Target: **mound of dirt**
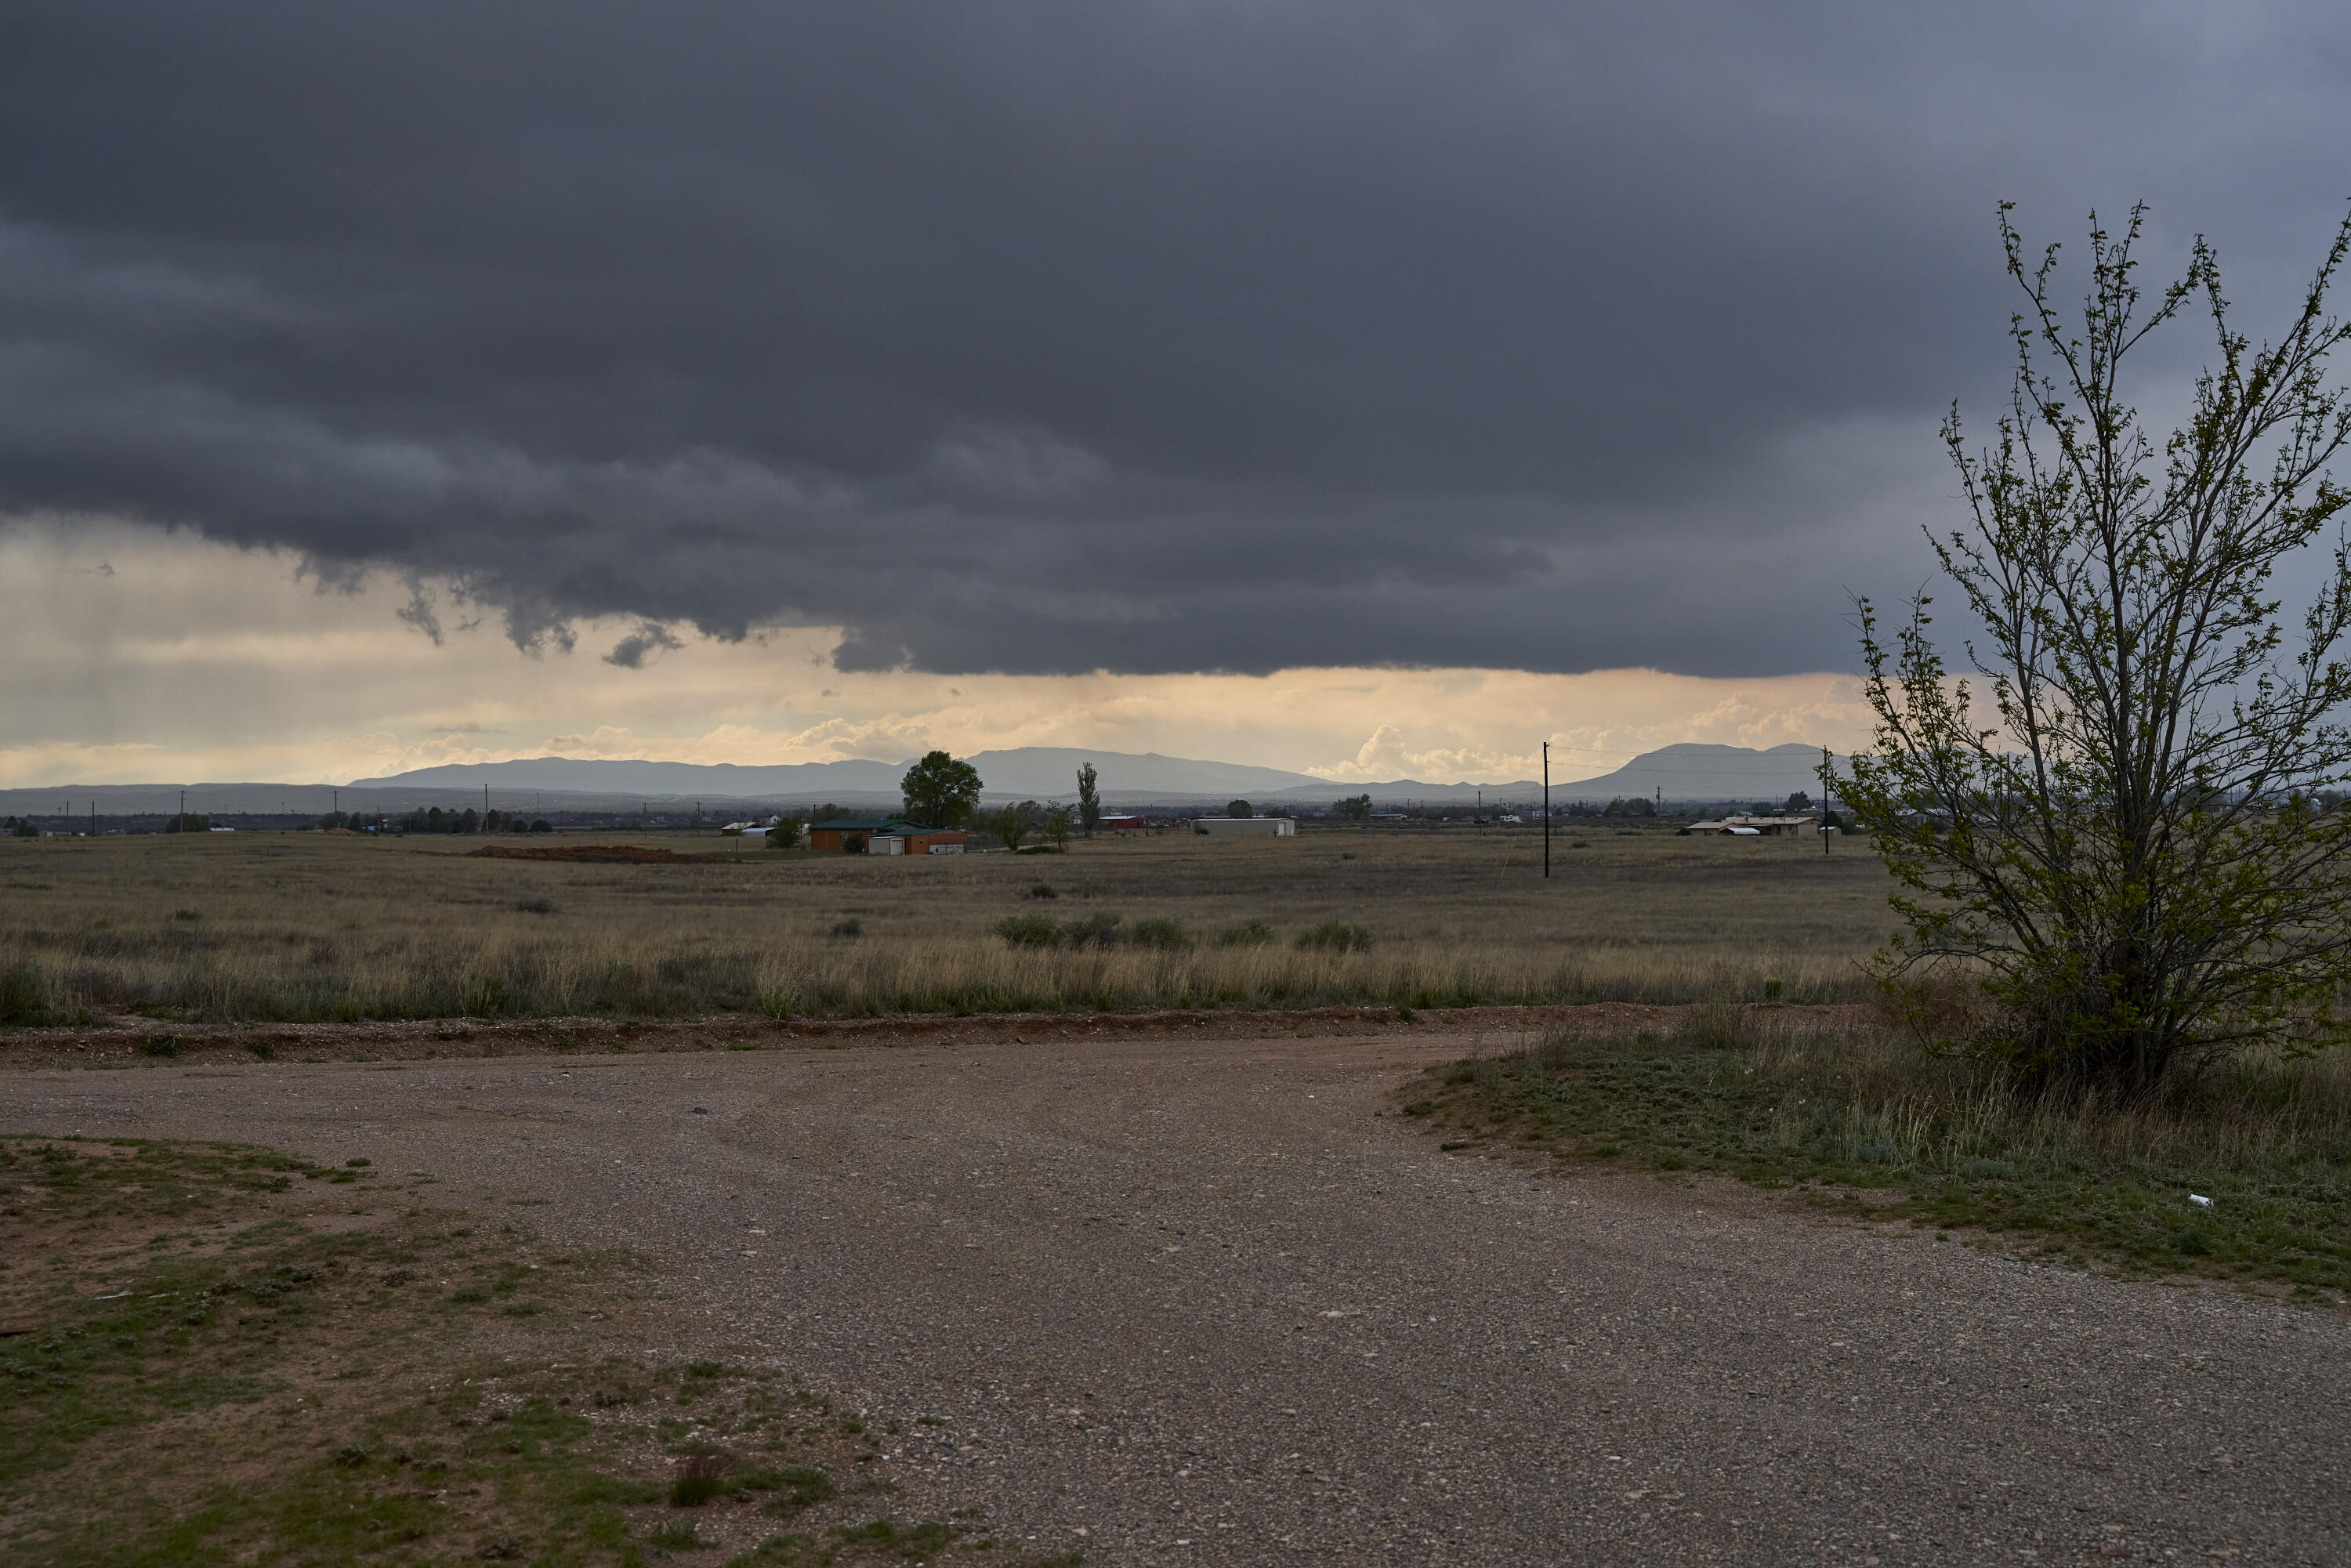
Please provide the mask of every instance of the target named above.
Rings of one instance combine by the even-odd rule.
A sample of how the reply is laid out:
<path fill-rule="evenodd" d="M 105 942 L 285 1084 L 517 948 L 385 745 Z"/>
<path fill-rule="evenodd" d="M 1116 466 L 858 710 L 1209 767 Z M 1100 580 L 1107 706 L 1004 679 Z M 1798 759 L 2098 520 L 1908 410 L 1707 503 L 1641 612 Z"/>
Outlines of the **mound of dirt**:
<path fill-rule="evenodd" d="M 601 863 L 705 863 L 717 857 L 686 854 L 663 848 L 614 845 L 590 845 L 528 847 L 488 845 L 470 852 L 469 858 L 493 858 Z"/>

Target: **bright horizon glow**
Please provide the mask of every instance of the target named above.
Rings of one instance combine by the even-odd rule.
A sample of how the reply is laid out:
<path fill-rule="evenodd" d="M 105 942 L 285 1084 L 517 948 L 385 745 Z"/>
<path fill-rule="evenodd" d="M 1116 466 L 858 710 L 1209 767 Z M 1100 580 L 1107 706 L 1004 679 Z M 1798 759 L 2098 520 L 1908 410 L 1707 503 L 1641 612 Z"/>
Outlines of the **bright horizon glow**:
<path fill-rule="evenodd" d="M 1848 751 L 1867 737 L 1869 717 L 1856 678 L 1828 673 L 1718 680 L 1629 668 L 1565 675 L 1489 669 L 1309 668 L 1257 675 L 936 675 L 914 672 L 843 674 L 831 665 L 839 628 L 774 629 L 738 644 L 694 638 L 623 669 L 590 652 L 630 632 L 628 622 L 583 626 L 579 653 L 522 655 L 491 624 L 449 616 L 438 644 L 396 618 L 411 585 L 386 578 L 321 586 L 294 557 L 103 521 L 42 519 L 0 525 L 0 657 L 10 670 L 0 788 L 237 781 L 337 784 L 434 765 L 558 756 L 760 765 L 864 758 L 895 763 L 935 747 L 961 755 L 1030 745 L 1094 748 L 1282 768 L 1332 781 L 1499 784 L 1540 778 L 1541 742 L 1551 740 L 1555 783 L 1593 778 L 1667 743 L 1708 742 L 1762 748 L 1792 741 Z"/>

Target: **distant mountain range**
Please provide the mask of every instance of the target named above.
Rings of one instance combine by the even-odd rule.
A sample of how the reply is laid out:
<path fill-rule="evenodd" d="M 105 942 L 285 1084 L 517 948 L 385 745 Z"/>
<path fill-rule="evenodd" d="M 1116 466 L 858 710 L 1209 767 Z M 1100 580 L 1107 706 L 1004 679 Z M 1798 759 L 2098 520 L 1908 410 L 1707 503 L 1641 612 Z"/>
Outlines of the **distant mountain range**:
<path fill-rule="evenodd" d="M 847 760 L 792 765 L 750 766 L 549 757 L 485 764 L 448 765 L 355 781 L 349 788 L 377 789 L 409 788 L 517 790 L 591 794 L 753 799 L 898 792 L 900 779 L 912 761 Z M 1074 795 L 1078 767 L 1093 761 L 1105 791 L 1186 794 L 1275 793 L 1296 788 L 1333 789 L 1312 776 L 1272 768 L 1165 757 L 1053 747 L 1024 747 L 980 752 L 966 758 L 980 774 L 987 793 L 1022 796 Z"/>
<path fill-rule="evenodd" d="M 189 809 L 201 811 L 324 812 L 336 799 L 348 810 L 480 804 L 486 786 L 493 805 L 561 810 L 611 810 L 647 802 L 774 802 L 868 807 L 896 804 L 906 763 L 856 760 L 759 767 L 550 757 L 495 763 L 450 765 L 352 781 L 340 789 L 265 783 L 73 785 L 37 789 L 0 789 L 0 812 L 44 817 L 62 811 L 160 812 L 174 810 L 184 787 Z M 1259 804 L 1318 805 L 1366 791 L 1382 806 L 1485 800 L 1489 804 L 1531 805 L 1541 798 L 1541 784 L 1531 779 L 1480 786 L 1404 780 L 1343 784 L 1287 770 L 1196 759 L 1057 747 L 1021 747 L 970 756 L 990 799 L 1073 799 L 1077 767 L 1093 761 L 1104 800 L 1117 805 L 1221 803 L 1237 796 Z M 1635 796 L 1699 803 L 1779 801 L 1795 789 L 1818 794 L 1819 749 L 1793 743 L 1762 750 L 1719 745 L 1678 744 L 1646 753 L 1609 775 L 1552 783 L 1555 804 Z"/>
<path fill-rule="evenodd" d="M 548 758 L 485 764 L 449 765 L 354 781 L 348 788 L 364 789 L 528 790 L 565 794 L 756 800 L 894 794 L 909 763 L 862 760 L 757 766 Z M 1480 789 L 1491 800 L 1540 795 L 1539 780 L 1479 785 L 1401 779 L 1374 783 L 1342 783 L 1287 770 L 1206 760 L 1060 747 L 1020 747 L 968 756 L 990 796 L 1073 798 L 1077 768 L 1092 761 L 1106 798 L 1249 797 L 1273 800 L 1331 797 L 1370 791 L 1378 800 L 1467 798 Z M 1643 755 L 1614 772 L 1589 779 L 1553 782 L 1553 796 L 1563 800 L 1638 795 L 1686 800 L 1779 800 L 1794 790 L 1816 791 L 1820 750 L 1796 743 L 1760 750 L 1722 745 L 1676 744 Z"/>

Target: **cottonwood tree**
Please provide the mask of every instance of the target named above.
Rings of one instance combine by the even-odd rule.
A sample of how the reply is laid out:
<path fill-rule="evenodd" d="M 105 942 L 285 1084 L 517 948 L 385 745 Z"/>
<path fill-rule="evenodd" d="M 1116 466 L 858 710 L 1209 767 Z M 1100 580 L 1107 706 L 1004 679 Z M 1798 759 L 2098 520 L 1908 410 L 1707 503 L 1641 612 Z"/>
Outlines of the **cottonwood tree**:
<path fill-rule="evenodd" d="M 1017 852 L 1029 833 L 1031 824 L 1028 815 L 1019 805 L 1008 805 L 990 815 L 986 821 L 987 829 L 1001 841 L 1007 850 Z"/>
<path fill-rule="evenodd" d="M 1970 513 L 1964 526 L 1929 540 L 1981 632 L 1956 672 L 1934 645 L 1925 596 L 1889 633 L 1865 600 L 1859 616 L 1877 745 L 1829 784 L 1873 834 L 1903 890 L 1894 901 L 1906 927 L 1880 958 L 1889 979 L 1956 968 L 1991 1004 L 1974 1038 L 2027 1082 L 2134 1094 L 2255 1044 L 2305 1050 L 2341 1036 L 2331 1005 L 2351 977 L 2351 814 L 2318 794 L 2351 772 L 2351 674 L 2337 649 L 2351 617 L 2351 557 L 2328 525 L 2351 499 L 2327 471 L 2351 434 L 2351 402 L 2325 372 L 2347 328 L 2325 314 L 2325 296 L 2351 243 L 2346 219 L 2282 336 L 2257 347 L 2231 325 L 2214 251 L 2199 236 L 2183 277 L 2149 299 L 2136 279 L 2143 206 L 2118 239 L 2091 222 L 2089 289 L 2075 324 L 2053 299 L 2058 246 L 2032 258 L 2001 206 L 2006 267 L 2026 298 L 2011 327 L 2017 363 L 2011 402 L 1988 448 L 1970 450 L 1955 407 L 1943 430 Z M 2210 318 L 2214 359 L 2192 383 L 2186 423 L 2158 440 L 2126 397 L 2125 362 L 2154 331 L 2191 310 Z M 2299 611 L 2286 609 L 2286 581 L 2301 585 Z"/>
<path fill-rule="evenodd" d="M 1094 836 L 1102 814 L 1097 783 L 1098 775 L 1094 767 L 1090 761 L 1081 765 L 1077 771 L 1078 797 L 1078 810 L 1084 835 L 1089 839 Z"/>
<path fill-rule="evenodd" d="M 955 758 L 945 750 L 934 750 L 914 764 L 902 778 L 902 793 L 907 819 L 919 826 L 938 829 L 955 828 L 968 819 L 978 805 L 983 781 L 970 764 Z"/>

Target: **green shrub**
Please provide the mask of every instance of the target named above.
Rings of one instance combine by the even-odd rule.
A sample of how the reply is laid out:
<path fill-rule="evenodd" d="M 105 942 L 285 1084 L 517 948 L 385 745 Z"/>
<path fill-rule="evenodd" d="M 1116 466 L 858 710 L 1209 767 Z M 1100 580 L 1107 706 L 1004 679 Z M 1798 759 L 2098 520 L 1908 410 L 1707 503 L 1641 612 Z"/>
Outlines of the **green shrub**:
<path fill-rule="evenodd" d="M 1274 933 L 1270 925 L 1261 919 L 1252 919 L 1227 926 L 1218 933 L 1217 942 L 1219 946 L 1261 946 L 1269 945 L 1273 939 Z"/>
<path fill-rule="evenodd" d="M 1179 950 L 1192 948 L 1196 940 L 1182 921 L 1173 917 L 1160 916 L 1139 920 L 1128 928 L 1127 938 L 1137 946 Z"/>
<path fill-rule="evenodd" d="M 1343 920 L 1332 919 L 1322 922 L 1297 938 L 1294 945 L 1301 949 L 1344 952 L 1368 950 L 1372 943 L 1372 936 L 1368 927 Z"/>
<path fill-rule="evenodd" d="M 1106 949 L 1117 946 L 1120 939 L 1122 917 L 1116 915 L 1094 915 L 1066 923 L 1061 928 L 1061 938 L 1064 944 L 1074 948 L 1094 947 Z"/>
<path fill-rule="evenodd" d="M 1061 929 L 1052 918 L 1042 915 L 1022 915 L 1004 917 L 995 926 L 996 934 L 1012 946 L 1051 947 L 1058 945 Z"/>
<path fill-rule="evenodd" d="M 724 1456 L 713 1454 L 693 1454 L 682 1460 L 668 1500 L 670 1506 L 679 1508 L 701 1506 L 726 1490 L 725 1477 L 727 1462 Z"/>
<path fill-rule="evenodd" d="M 31 1025 L 48 1021 L 47 989 L 39 972 L 31 963 L 20 962 L 0 970 L 0 1025 Z"/>

